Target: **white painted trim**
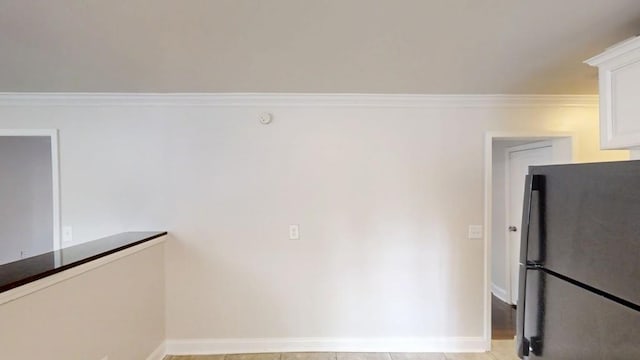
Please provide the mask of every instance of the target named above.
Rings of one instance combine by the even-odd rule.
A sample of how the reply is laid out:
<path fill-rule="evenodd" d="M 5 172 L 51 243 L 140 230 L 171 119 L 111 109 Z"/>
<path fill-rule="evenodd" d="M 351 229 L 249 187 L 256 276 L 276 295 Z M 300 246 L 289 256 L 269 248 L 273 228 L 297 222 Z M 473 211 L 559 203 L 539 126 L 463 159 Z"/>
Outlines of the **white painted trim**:
<path fill-rule="evenodd" d="M 615 59 L 631 51 L 637 50 L 640 46 L 640 36 L 636 36 L 626 39 L 607 48 L 604 52 L 589 59 L 583 62 L 591 66 L 599 66 L 604 63 L 613 59 Z"/>
<path fill-rule="evenodd" d="M 51 138 L 51 153 L 52 175 L 52 202 L 53 240 L 53 251 L 61 249 L 61 234 L 60 229 L 61 225 L 60 204 L 60 185 L 59 162 L 58 129 L 0 129 L 0 136 L 46 136 Z"/>
<path fill-rule="evenodd" d="M 57 129 L 0 129 L 0 136 L 55 136 L 57 133 Z"/>
<path fill-rule="evenodd" d="M 166 355 L 194 355 L 217 354 L 250 353 L 279 352 L 482 352 L 486 351 L 484 338 L 478 337 L 439 338 L 412 338 L 264 338 L 242 339 L 170 339 L 166 341 Z"/>
<path fill-rule="evenodd" d="M 146 359 L 147 360 L 163 360 L 166 355 L 167 355 L 166 350 L 166 345 L 164 340 Z"/>
<path fill-rule="evenodd" d="M 505 95 L 501 94 L 487 95 L 437 95 L 415 94 L 303 94 L 281 93 L 118 93 L 0 93 L 0 106 L 173 106 L 238 107 L 324 107 L 389 108 L 434 108 L 487 107 L 491 108 L 514 107 L 585 107 L 592 108 L 598 106 L 598 95 Z"/>
<path fill-rule="evenodd" d="M 491 286 L 491 293 L 495 296 L 502 301 L 506 303 L 510 303 L 508 295 L 505 289 L 502 288 L 498 286 L 494 283 L 492 283 Z"/>
<path fill-rule="evenodd" d="M 491 245 L 492 223 L 491 219 L 492 209 L 492 166 L 493 162 L 492 153 L 494 133 L 489 132 L 485 133 L 484 152 L 484 220 L 484 267 L 484 287 L 483 320 L 484 328 L 483 330 L 484 350 L 491 350 L 491 293 L 490 287 L 491 282 Z"/>
<path fill-rule="evenodd" d="M 51 137 L 51 150 L 52 172 L 53 203 L 53 228 L 54 242 L 53 251 L 58 250 L 62 248 L 61 231 L 61 209 L 60 186 L 59 147 L 58 129 L 53 129 Z"/>
<path fill-rule="evenodd" d="M 640 149 L 636 148 L 630 150 L 630 160 L 640 160 Z"/>
<path fill-rule="evenodd" d="M 546 139 L 546 140 L 539 141 L 535 141 L 528 143 L 520 145 L 513 146 L 505 148 L 505 153 L 507 154 L 512 152 L 516 152 L 520 151 L 537 149 L 547 147 L 551 147 L 554 145 L 553 144 L 550 140 Z"/>
<path fill-rule="evenodd" d="M 505 219 L 504 226 L 505 224 L 504 235 L 504 247 L 505 255 L 504 253 L 505 282 L 504 297 L 501 298 L 505 303 L 513 305 L 512 300 L 512 290 L 511 267 L 511 244 L 509 230 L 508 231 L 510 216 L 509 212 L 510 206 L 510 164 L 508 148 L 505 148 L 503 153 L 504 169 L 504 211 Z M 520 227 L 520 223 L 516 225 Z"/>
<path fill-rule="evenodd" d="M 497 131 L 490 131 L 485 132 L 484 155 L 484 241 L 484 307 L 483 318 L 484 324 L 483 339 L 485 346 L 485 350 L 491 349 L 491 286 L 492 282 L 491 275 L 492 205 L 492 162 L 493 140 L 543 140 L 551 138 L 564 138 L 568 137 L 572 139 L 572 156 L 574 156 L 576 148 L 575 134 L 564 132 L 519 132 Z"/>
<path fill-rule="evenodd" d="M 161 244 L 166 240 L 166 236 L 162 236 L 123 250 L 89 262 L 69 269 L 44 278 L 1 293 L 0 294 L 0 305 L 7 303 L 49 287 L 66 280 L 73 278 L 77 276 L 136 253 L 153 246 Z"/>

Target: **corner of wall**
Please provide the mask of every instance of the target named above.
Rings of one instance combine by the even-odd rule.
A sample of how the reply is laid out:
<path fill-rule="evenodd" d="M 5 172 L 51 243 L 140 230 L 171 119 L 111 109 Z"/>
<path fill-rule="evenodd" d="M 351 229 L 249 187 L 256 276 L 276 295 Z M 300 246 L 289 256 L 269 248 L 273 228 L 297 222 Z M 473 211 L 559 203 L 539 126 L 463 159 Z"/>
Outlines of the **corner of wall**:
<path fill-rule="evenodd" d="M 166 343 L 164 340 L 147 358 L 146 360 L 163 360 L 166 355 Z"/>

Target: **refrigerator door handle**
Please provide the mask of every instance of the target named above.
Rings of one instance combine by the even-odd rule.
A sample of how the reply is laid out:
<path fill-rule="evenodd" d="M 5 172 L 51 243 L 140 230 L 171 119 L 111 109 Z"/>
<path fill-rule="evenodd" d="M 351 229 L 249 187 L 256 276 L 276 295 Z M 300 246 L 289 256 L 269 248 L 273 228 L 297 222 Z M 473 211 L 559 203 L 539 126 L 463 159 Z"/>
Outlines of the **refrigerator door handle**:
<path fill-rule="evenodd" d="M 525 320 L 527 272 L 530 268 L 537 268 L 537 266 L 529 263 L 527 259 L 532 208 L 532 203 L 534 192 L 538 192 L 539 198 L 542 198 L 541 190 L 542 192 L 543 175 L 527 175 L 525 179 L 525 192 L 523 208 L 523 220 L 521 238 L 521 244 L 520 267 L 517 312 L 517 354 L 521 359 L 529 355 L 531 348 L 531 343 L 525 336 Z"/>
<path fill-rule="evenodd" d="M 523 213 L 520 252 L 520 264 L 527 265 L 527 264 L 534 265 L 541 263 L 541 259 L 533 261 L 530 259 L 529 248 L 532 216 L 533 212 L 534 194 L 537 194 L 538 205 L 537 209 L 538 227 L 536 232 L 538 236 L 542 236 L 543 229 L 542 228 L 542 208 L 544 201 L 544 195 L 543 191 L 544 177 L 543 175 L 527 175 L 525 179 L 525 194 L 523 204 Z M 538 246 L 543 246 L 539 242 Z"/>
<path fill-rule="evenodd" d="M 517 342 L 516 346 L 517 354 L 521 359 L 529 355 L 530 346 L 529 341 L 525 336 L 525 296 L 526 292 L 523 290 L 526 285 L 526 274 L 527 270 L 525 266 L 520 265 L 520 275 L 519 273 L 520 281 L 519 298 L 517 308 L 517 327 L 516 331 Z"/>

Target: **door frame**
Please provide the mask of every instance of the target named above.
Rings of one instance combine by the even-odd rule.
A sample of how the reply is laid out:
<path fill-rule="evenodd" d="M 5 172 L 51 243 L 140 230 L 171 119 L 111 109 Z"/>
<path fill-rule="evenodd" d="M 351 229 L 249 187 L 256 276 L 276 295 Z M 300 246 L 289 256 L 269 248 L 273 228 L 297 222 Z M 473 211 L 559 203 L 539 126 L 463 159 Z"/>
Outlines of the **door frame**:
<path fill-rule="evenodd" d="M 516 131 L 512 132 L 506 131 L 487 131 L 484 135 L 484 240 L 484 310 L 483 317 L 484 327 L 483 336 L 486 348 L 491 350 L 491 287 L 492 281 L 491 274 L 492 258 L 491 260 L 492 242 L 492 212 L 493 208 L 492 203 L 492 172 L 493 144 L 494 140 L 503 140 L 530 141 L 534 142 L 538 141 L 566 139 L 571 153 L 571 162 L 575 161 L 576 148 L 575 133 L 569 132 L 564 132 Z"/>
<path fill-rule="evenodd" d="M 52 198 L 53 207 L 52 211 L 53 221 L 53 250 L 56 251 L 61 249 L 61 237 L 60 192 L 59 157 L 59 152 L 58 129 L 0 129 L 0 136 L 14 136 L 18 137 L 23 136 L 33 136 L 50 137 L 51 141 L 51 153 L 52 175 Z"/>

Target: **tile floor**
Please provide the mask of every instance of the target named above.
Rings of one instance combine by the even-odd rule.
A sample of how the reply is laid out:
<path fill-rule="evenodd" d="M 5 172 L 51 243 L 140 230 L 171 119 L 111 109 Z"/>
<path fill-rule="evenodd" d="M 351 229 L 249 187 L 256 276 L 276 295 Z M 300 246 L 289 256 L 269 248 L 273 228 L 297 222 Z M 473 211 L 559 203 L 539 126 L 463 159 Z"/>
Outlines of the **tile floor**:
<path fill-rule="evenodd" d="M 207 355 L 167 356 L 164 360 L 519 360 L 515 353 L 515 345 L 513 340 L 492 340 L 492 351 L 485 353 L 340 353 L 318 352 L 296 353 L 276 353 L 254 354 Z"/>

